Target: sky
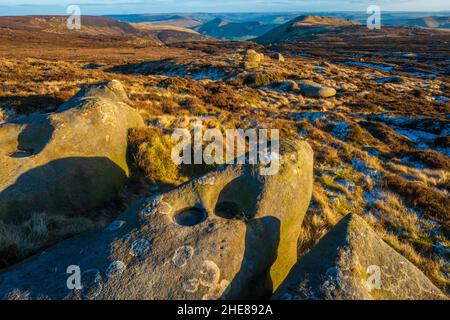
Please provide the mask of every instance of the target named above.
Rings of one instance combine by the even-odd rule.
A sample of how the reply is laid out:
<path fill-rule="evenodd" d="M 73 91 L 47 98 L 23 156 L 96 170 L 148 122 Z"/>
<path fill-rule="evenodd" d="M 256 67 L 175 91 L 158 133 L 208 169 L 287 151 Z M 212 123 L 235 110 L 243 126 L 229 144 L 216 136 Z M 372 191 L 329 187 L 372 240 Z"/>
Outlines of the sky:
<path fill-rule="evenodd" d="M 374 4 L 379 5 L 384 11 L 450 11 L 450 0 L 0 0 L 0 15 L 53 14 L 66 14 L 67 6 L 76 4 L 80 6 L 82 14 L 90 14 L 94 15 L 111 14 L 185 12 L 288 12 L 343 11 L 365 11 L 369 5 Z"/>

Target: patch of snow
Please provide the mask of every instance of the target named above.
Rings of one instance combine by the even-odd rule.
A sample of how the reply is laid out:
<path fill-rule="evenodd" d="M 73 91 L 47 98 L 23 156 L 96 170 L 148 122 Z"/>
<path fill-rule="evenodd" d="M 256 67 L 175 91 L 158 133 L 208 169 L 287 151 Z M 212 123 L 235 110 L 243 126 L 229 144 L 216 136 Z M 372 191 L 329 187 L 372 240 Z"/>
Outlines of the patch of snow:
<path fill-rule="evenodd" d="M 302 130 L 298 131 L 298 133 L 299 135 L 304 137 L 308 135 L 309 135 L 309 131 L 307 130 Z"/>
<path fill-rule="evenodd" d="M 309 112 L 305 112 L 298 114 L 293 115 L 292 117 L 295 121 L 299 121 L 304 119 L 308 119 L 313 125 L 316 120 L 322 120 L 331 117 L 335 118 L 334 117 L 334 115 L 329 114 L 321 112 L 307 111 Z"/>
<path fill-rule="evenodd" d="M 368 168 L 367 167 L 366 163 L 360 159 L 356 158 L 355 158 L 353 159 L 352 159 L 351 163 L 356 171 L 364 173 L 367 173 Z"/>
<path fill-rule="evenodd" d="M 417 149 L 423 150 L 427 150 L 429 149 L 434 150 L 438 152 L 447 156 L 450 156 L 450 148 L 436 148 L 430 147 L 429 143 L 436 139 L 438 135 L 419 130 L 407 129 L 398 129 L 393 127 L 396 132 L 400 135 L 406 136 L 408 138 L 416 144 Z"/>
<path fill-rule="evenodd" d="M 367 166 L 367 163 L 358 158 L 352 158 L 351 163 L 356 171 L 360 172 L 369 177 L 374 179 L 376 182 L 377 178 L 378 178 L 383 176 L 384 175 L 380 172 Z"/>
<path fill-rule="evenodd" d="M 345 63 L 348 65 L 352 65 L 361 66 L 372 68 L 373 68 L 385 71 L 391 71 L 395 68 L 392 66 L 388 66 L 386 65 L 369 63 L 353 61 L 349 61 Z"/>
<path fill-rule="evenodd" d="M 397 83 L 401 82 L 401 78 L 396 76 L 389 76 L 391 77 L 380 78 L 374 79 L 375 82 L 380 83 Z"/>
<path fill-rule="evenodd" d="M 336 121 L 332 122 L 329 122 L 326 124 L 330 124 L 334 126 L 331 132 L 330 132 L 333 136 L 341 139 L 345 139 L 351 132 L 351 125 L 348 123 L 344 121 Z"/>
<path fill-rule="evenodd" d="M 413 76 L 424 77 L 428 77 L 433 78 L 437 77 L 437 75 L 432 73 L 428 73 L 417 71 L 410 72 L 404 71 L 400 71 L 402 72 Z"/>
<path fill-rule="evenodd" d="M 376 148 L 370 147 L 365 147 L 362 149 L 369 153 L 369 155 L 374 156 L 379 156 L 380 154 L 380 150 L 379 152 Z"/>
<path fill-rule="evenodd" d="M 375 203 L 383 198 L 382 195 L 382 193 L 378 187 L 377 187 L 369 191 L 364 191 L 364 197 L 368 206 L 373 207 Z"/>
<path fill-rule="evenodd" d="M 403 163 L 407 163 L 410 166 L 416 169 L 424 169 L 427 167 L 424 164 L 409 160 L 411 158 L 409 156 L 401 158 L 401 160 Z"/>
<path fill-rule="evenodd" d="M 322 68 L 316 68 L 312 70 L 314 71 L 314 72 L 323 74 L 326 73 L 326 70 Z"/>
<path fill-rule="evenodd" d="M 355 188 L 355 186 L 354 182 L 346 179 L 336 179 L 335 178 L 334 183 L 345 187 L 350 191 L 353 192 Z"/>
<path fill-rule="evenodd" d="M 397 134 L 406 136 L 407 137 L 414 142 L 418 144 L 422 142 L 424 141 L 422 140 L 433 140 L 437 138 L 437 135 L 419 130 L 409 129 L 396 129 L 394 128 Z"/>
<path fill-rule="evenodd" d="M 204 69 L 197 71 L 192 72 L 192 74 L 188 74 L 187 76 L 192 78 L 194 80 L 205 80 L 207 79 L 216 81 L 217 80 L 221 80 L 225 78 L 226 77 L 225 73 L 221 70 L 214 68 L 206 68 L 208 69 Z"/>
<path fill-rule="evenodd" d="M 448 135 L 450 131 L 449 123 L 443 120 L 439 119 L 436 120 L 421 116 L 415 117 L 394 117 L 381 114 L 371 115 L 365 116 L 365 120 L 382 122 L 390 126 L 395 130 L 405 128 L 410 131 L 415 129 L 410 129 L 411 127 L 420 128 L 420 130 L 423 134 L 419 133 L 419 136 L 429 133 L 442 136 Z"/>
<path fill-rule="evenodd" d="M 434 150 L 448 157 L 450 157 L 450 148 L 443 148 L 437 147 L 439 148 L 435 148 Z"/>
<path fill-rule="evenodd" d="M 442 96 L 435 96 L 432 98 L 436 101 L 441 102 L 448 102 L 450 101 L 449 98 Z"/>
<path fill-rule="evenodd" d="M 450 248 L 445 247 L 443 244 L 438 241 L 436 241 L 435 246 L 437 252 L 442 255 L 446 255 L 450 253 Z"/>

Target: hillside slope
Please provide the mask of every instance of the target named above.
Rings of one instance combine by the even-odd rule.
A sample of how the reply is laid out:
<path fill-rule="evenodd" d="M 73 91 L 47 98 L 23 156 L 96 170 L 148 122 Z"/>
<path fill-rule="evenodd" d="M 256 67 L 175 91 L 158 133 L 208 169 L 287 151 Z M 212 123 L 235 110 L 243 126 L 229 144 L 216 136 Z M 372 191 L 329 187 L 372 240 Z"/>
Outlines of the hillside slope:
<path fill-rule="evenodd" d="M 207 40 L 208 37 L 199 34 L 197 31 L 187 28 L 169 25 L 152 25 L 145 22 L 141 23 L 131 24 L 132 26 L 157 40 L 165 44 L 187 41 L 198 41 Z"/>
<path fill-rule="evenodd" d="M 118 21 L 110 18 L 91 16 L 81 16 L 81 29 L 77 30 L 72 30 L 67 27 L 67 17 L 63 16 L 24 16 L 20 17 L 0 17 L 0 38 L 4 41 L 17 42 L 17 40 L 30 41 L 38 43 L 48 43 L 54 45 L 56 41 L 63 45 L 68 45 L 72 42 L 83 43 L 95 41 L 97 47 L 103 43 L 107 43 L 113 40 L 121 42 L 122 41 L 135 43 L 137 45 L 159 45 L 185 41 L 203 40 L 205 37 L 192 30 L 184 28 L 172 26 L 148 26 L 144 24 L 132 24 Z"/>
<path fill-rule="evenodd" d="M 262 22 L 257 21 L 247 22 L 233 22 L 223 19 L 217 18 L 204 24 L 197 28 L 199 33 L 221 39 L 236 40 L 246 40 L 257 37 L 264 34 L 275 27 L 277 25 L 270 24 L 266 24 Z"/>
<path fill-rule="evenodd" d="M 394 26 L 416 26 L 430 28 L 434 28 L 449 29 L 450 27 L 450 17 L 429 16 L 431 17 L 427 17 L 411 19 L 397 20 L 399 21 L 391 22 L 390 24 Z"/>
<path fill-rule="evenodd" d="M 153 21 L 149 21 L 145 22 L 146 25 L 157 26 L 172 26 L 186 28 L 193 28 L 203 24 L 203 22 L 195 19 L 178 15 L 168 17 L 164 19 Z"/>
<path fill-rule="evenodd" d="M 317 33 L 326 32 L 344 27 L 361 25 L 357 22 L 343 19 L 338 19 L 329 17 L 313 16 L 303 15 L 305 16 L 300 16 L 270 31 L 256 39 L 257 42 L 264 43 L 268 43 L 290 41 L 306 36 L 311 36 Z"/>

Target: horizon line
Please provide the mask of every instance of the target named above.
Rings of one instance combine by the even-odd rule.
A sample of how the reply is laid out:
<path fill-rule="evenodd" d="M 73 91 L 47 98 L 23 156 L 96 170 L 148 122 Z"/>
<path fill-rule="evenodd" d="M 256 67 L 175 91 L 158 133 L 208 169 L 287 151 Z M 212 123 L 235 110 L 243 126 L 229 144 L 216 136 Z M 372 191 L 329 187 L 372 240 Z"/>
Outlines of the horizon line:
<path fill-rule="evenodd" d="M 199 11 L 161 12 L 149 12 L 117 13 L 86 14 L 81 15 L 88 16 L 103 16 L 107 15 L 114 16 L 141 15 L 152 15 L 175 14 L 243 14 L 247 13 L 254 14 L 272 14 L 291 14 L 314 13 L 367 13 L 363 10 L 332 10 L 328 11 L 318 10 L 306 10 L 304 11 L 237 11 L 220 11 L 216 12 L 212 11 Z M 450 13 L 450 10 L 426 10 L 428 11 L 418 10 L 403 11 L 395 10 L 383 10 L 383 12 L 396 13 Z M 65 16 L 70 15 L 66 13 L 62 14 L 16 14 L 2 15 L 0 12 L 0 16 Z M 12 6 L 0 6 L 1 7 L 14 7 Z"/>

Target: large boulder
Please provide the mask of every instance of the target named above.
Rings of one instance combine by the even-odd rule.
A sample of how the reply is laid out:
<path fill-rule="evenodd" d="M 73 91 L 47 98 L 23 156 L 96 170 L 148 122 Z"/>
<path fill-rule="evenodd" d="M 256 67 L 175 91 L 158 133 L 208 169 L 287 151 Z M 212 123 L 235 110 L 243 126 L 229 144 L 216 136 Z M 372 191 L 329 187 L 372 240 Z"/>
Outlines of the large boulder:
<path fill-rule="evenodd" d="M 298 84 L 300 88 L 301 93 L 305 96 L 311 98 L 327 98 L 332 97 L 336 95 L 336 91 L 334 88 L 323 86 L 319 84 L 312 81 L 306 80 L 304 81 L 299 81 Z"/>
<path fill-rule="evenodd" d="M 250 50 L 247 50 L 244 57 L 244 61 L 242 65 L 246 70 L 258 68 L 263 61 L 265 57 L 264 54 L 256 52 L 256 51 L 252 49 L 248 49 Z"/>
<path fill-rule="evenodd" d="M 126 162 L 127 140 L 127 133 L 130 128 L 143 125 L 143 120 L 135 109 L 130 107 L 130 103 L 120 82 L 113 81 L 82 90 L 54 113 L 48 114 L 34 114 L 0 125 L 0 219 L 4 220 L 19 219 L 34 212 L 46 211 L 53 212 L 63 212 L 67 211 L 81 213 L 102 205 L 117 193 L 128 173 L 128 167 Z"/>
<path fill-rule="evenodd" d="M 268 298 L 282 281 L 297 260 L 297 242 L 303 218 L 308 207 L 312 191 L 313 151 L 306 142 L 291 142 L 281 144 L 281 158 L 278 173 L 264 176 L 260 170 L 263 165 L 225 165 L 206 175 L 188 182 L 167 193 L 152 197 L 136 204 L 105 229 L 65 241 L 42 254 L 0 273 L 0 298 L 21 299 L 31 298 L 70 299 L 205 299 Z M 66 271 L 70 265 L 80 266 L 81 290 L 69 290 L 66 283 L 69 276 Z"/>
<path fill-rule="evenodd" d="M 340 221 L 291 271 L 289 275 L 273 296 L 273 299 L 301 300 L 306 299 L 325 299 L 329 300 L 342 299 L 393 299 L 397 300 L 414 299 L 446 299 L 445 295 L 415 266 L 405 258 L 394 250 L 375 234 L 362 218 L 354 214 L 350 214 Z"/>

